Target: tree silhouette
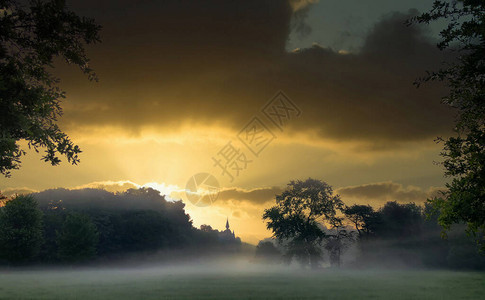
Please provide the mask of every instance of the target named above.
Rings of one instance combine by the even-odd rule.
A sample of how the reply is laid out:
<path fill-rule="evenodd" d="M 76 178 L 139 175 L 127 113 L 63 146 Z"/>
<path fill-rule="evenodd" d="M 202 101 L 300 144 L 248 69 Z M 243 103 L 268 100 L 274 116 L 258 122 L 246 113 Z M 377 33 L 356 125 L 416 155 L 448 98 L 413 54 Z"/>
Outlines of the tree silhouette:
<path fill-rule="evenodd" d="M 30 196 L 20 195 L 6 202 L 5 206 L 0 208 L 0 256 L 10 262 L 15 264 L 28 262 L 38 255 L 43 239 L 42 228 L 42 213 L 39 209 L 36 201 Z"/>
<path fill-rule="evenodd" d="M 443 99 L 443 103 L 455 108 L 458 114 L 455 129 L 456 135 L 447 139 L 437 139 L 445 144 L 441 154 L 444 159 L 443 164 L 445 175 L 452 178 L 451 182 L 446 185 L 447 189 L 441 197 L 435 198 L 430 201 L 440 213 L 438 221 L 448 231 L 453 223 L 466 223 L 469 232 L 476 234 L 479 238 L 483 239 L 485 228 L 485 101 L 485 2 L 473 0 L 459 0 L 457 1 L 435 1 L 432 10 L 410 20 L 409 23 L 427 23 L 437 20 L 446 20 L 448 25 L 440 34 L 442 38 L 438 45 L 441 50 L 450 49 L 457 53 L 457 59 L 446 63 L 442 69 L 431 73 L 421 81 L 438 80 L 446 82 L 450 91 L 448 96 Z"/>
<path fill-rule="evenodd" d="M 74 262 L 81 262 L 93 258 L 96 254 L 96 248 L 98 241 L 98 233 L 95 225 L 87 215 L 76 213 L 72 213 L 67 216 L 57 237 L 58 251 L 59 256 L 63 261 Z"/>
<path fill-rule="evenodd" d="M 273 242 L 269 241 L 260 241 L 257 246 L 256 248 L 255 257 L 256 261 L 260 262 L 273 264 L 280 263 L 282 259 L 282 255 L 281 253 L 276 247 Z"/>
<path fill-rule="evenodd" d="M 368 237 L 374 232 L 377 225 L 379 221 L 379 214 L 369 205 L 361 205 L 355 204 L 351 206 L 344 209 L 344 213 L 347 218 L 354 226 L 357 231 L 359 238 Z"/>
<path fill-rule="evenodd" d="M 287 241 L 285 256 L 290 260 L 294 257 L 299 261 L 302 266 L 306 266 L 317 267 L 322 258 L 321 247 L 326 236 L 322 224 L 325 222 L 333 222 L 337 217 L 337 211 L 343 209 L 343 203 L 338 195 L 333 195 L 333 190 L 328 184 L 322 181 L 310 178 L 304 181 L 299 180 L 290 182 L 286 190 L 281 194 L 276 196 L 276 205 L 266 210 L 263 215 L 263 219 L 267 221 L 267 228 L 273 231 L 273 236 L 280 241 Z"/>
<path fill-rule="evenodd" d="M 341 267 L 341 257 L 343 253 L 350 245 L 353 240 L 353 236 L 352 231 L 348 230 L 344 223 L 344 218 L 340 217 L 336 217 L 329 220 L 330 230 L 327 234 L 325 246 L 325 250 L 329 251 L 330 261 L 333 266 Z"/>
<path fill-rule="evenodd" d="M 78 155 L 81 151 L 57 125 L 57 119 L 62 113 L 60 99 L 65 98 L 65 94 L 58 86 L 59 80 L 51 74 L 54 58 L 61 57 L 69 64 L 77 65 L 92 81 L 96 76 L 89 66 L 89 60 L 85 53 L 84 45 L 98 42 L 100 26 L 95 24 L 93 20 L 78 16 L 67 8 L 65 2 L 61 0 L 39 1 L 27 1 L 1 0 L 0 5 L 0 173 L 8 177 L 11 170 L 18 169 L 21 162 L 21 156 L 26 153 L 18 144 L 18 140 L 26 140 L 29 147 L 38 152 L 40 148 L 45 148 L 44 161 L 56 165 L 61 162 L 59 155 L 65 155 L 69 163 L 76 164 L 80 161 Z"/>
<path fill-rule="evenodd" d="M 423 225 L 422 212 L 422 208 L 414 203 L 400 204 L 395 201 L 387 202 L 379 211 L 379 215 L 380 221 L 375 229 L 375 233 L 380 237 L 390 238 L 395 239 L 411 237 L 417 237 L 421 234 Z"/>

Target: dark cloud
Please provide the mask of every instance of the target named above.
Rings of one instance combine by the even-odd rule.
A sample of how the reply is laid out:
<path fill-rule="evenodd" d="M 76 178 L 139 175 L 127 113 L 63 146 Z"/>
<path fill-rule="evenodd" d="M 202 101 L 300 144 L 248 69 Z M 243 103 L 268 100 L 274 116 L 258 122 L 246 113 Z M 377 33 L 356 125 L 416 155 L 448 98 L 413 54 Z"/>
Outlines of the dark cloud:
<path fill-rule="evenodd" d="M 255 204 L 263 204 L 274 200 L 276 195 L 282 193 L 283 189 L 279 187 L 270 187 L 266 188 L 259 188 L 247 190 L 243 189 L 235 188 L 230 188 L 221 190 L 218 197 L 218 201 L 232 201 L 249 202 Z"/>
<path fill-rule="evenodd" d="M 310 34 L 312 29 L 306 22 L 311 5 L 312 5 L 318 2 L 318 0 L 289 0 L 294 12 L 292 18 L 291 25 L 291 29 L 298 34 L 299 37 L 302 38 Z"/>
<path fill-rule="evenodd" d="M 341 188 L 337 190 L 337 193 L 341 195 L 345 202 L 345 199 L 357 199 L 361 203 L 367 201 L 383 203 L 387 201 L 410 202 L 414 202 L 421 203 L 427 200 L 427 199 L 438 195 L 439 188 L 431 188 L 427 190 L 424 190 L 418 187 L 410 186 L 405 187 L 401 184 L 390 182 L 383 182 L 379 183 L 375 183 Z"/>
<path fill-rule="evenodd" d="M 437 68 L 443 57 L 420 27 L 407 27 L 402 23 L 409 15 L 391 14 L 382 19 L 369 33 L 360 52 L 343 55 L 334 50 L 318 46 L 291 53 L 284 51 L 295 14 L 291 4 L 286 1 L 254 0 L 237 1 L 215 0 L 168 1 L 143 1 L 135 5 L 129 1 L 99 1 L 79 6 L 80 11 L 96 16 L 104 27 L 103 44 L 92 48 L 93 66 L 99 73 L 101 82 L 95 86 L 90 85 L 63 69 L 58 72 L 65 74 L 63 83 L 72 99 L 66 105 L 63 127 L 70 129 L 103 125 L 116 126 L 135 132 L 144 126 L 154 126 L 164 130 L 174 130 L 185 123 L 210 125 L 215 124 L 238 130 L 254 115 L 277 90 L 284 90 L 303 111 L 302 118 L 292 122 L 290 130 L 316 132 L 319 138 L 347 141 L 362 141 L 375 146 L 390 145 L 403 141 L 429 139 L 448 132 L 451 122 L 451 112 L 438 101 L 446 92 L 434 84 L 417 90 L 411 83 L 426 70 Z"/>
<path fill-rule="evenodd" d="M 378 206 L 383 204 L 388 201 L 397 201 L 403 203 L 413 202 L 422 203 L 428 199 L 439 195 L 439 191 L 444 188 L 432 187 L 425 189 L 414 186 L 405 186 L 401 184 L 389 181 L 390 182 L 383 182 L 344 187 L 336 189 L 336 193 L 340 195 L 345 203 L 349 204 L 354 203 L 366 203 Z M 275 196 L 282 193 L 285 188 L 276 186 L 274 187 L 258 188 L 254 189 L 228 188 L 221 190 L 217 201 L 223 203 L 230 201 L 235 202 L 245 202 L 260 205 L 275 201 Z"/>

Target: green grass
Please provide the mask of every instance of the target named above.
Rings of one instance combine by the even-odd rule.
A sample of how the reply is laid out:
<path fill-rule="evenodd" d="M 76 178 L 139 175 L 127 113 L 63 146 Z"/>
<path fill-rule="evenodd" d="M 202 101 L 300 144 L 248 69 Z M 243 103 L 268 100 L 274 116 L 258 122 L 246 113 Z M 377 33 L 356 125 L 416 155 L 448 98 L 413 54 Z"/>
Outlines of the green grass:
<path fill-rule="evenodd" d="M 0 271 L 0 299 L 175 299 L 308 299 L 312 298 L 325 299 L 481 299 L 485 296 L 485 274 L 476 272 L 424 271 L 321 271 L 317 272 L 252 270 L 249 268 L 239 271 L 225 269 L 219 272 L 215 269 L 201 270 L 175 270 L 168 267 L 133 270 L 123 269 L 43 271 Z"/>

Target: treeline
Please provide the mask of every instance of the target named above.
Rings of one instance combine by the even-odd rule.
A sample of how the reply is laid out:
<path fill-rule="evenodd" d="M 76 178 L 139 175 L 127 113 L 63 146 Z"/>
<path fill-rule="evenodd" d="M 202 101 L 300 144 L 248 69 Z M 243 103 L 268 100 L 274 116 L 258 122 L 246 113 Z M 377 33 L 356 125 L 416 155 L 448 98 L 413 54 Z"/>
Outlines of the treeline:
<path fill-rule="evenodd" d="M 198 255 L 208 252 L 237 251 L 240 240 L 221 239 L 216 230 L 208 230 L 206 225 L 203 230 L 194 228 L 190 217 L 184 210 L 184 204 L 180 201 L 167 201 L 158 191 L 148 188 L 131 189 L 121 193 L 113 193 L 96 189 L 71 190 L 61 189 L 50 190 L 26 196 L 20 195 L 8 201 L 0 209 L 0 261 L 4 264 L 16 264 L 39 263 L 43 264 L 101 262 L 134 256 L 141 257 L 161 251 L 186 251 L 192 249 L 197 250 Z"/>
<path fill-rule="evenodd" d="M 461 269 L 485 269 L 485 256 L 479 252 L 479 248 L 474 237 L 466 234 L 464 225 L 457 225 L 445 235 L 438 223 L 436 211 L 427 202 L 423 207 L 413 203 L 401 204 L 394 202 L 387 202 L 384 206 L 375 211 L 370 206 L 354 205 L 344 210 L 346 216 L 353 225 L 357 233 L 355 244 L 357 251 L 357 256 L 353 264 L 357 266 L 415 267 Z"/>
<path fill-rule="evenodd" d="M 334 266 L 343 266 L 362 268 L 385 267 L 393 268 L 398 267 L 464 269 L 485 270 L 485 256 L 479 252 L 475 238 L 466 234 L 464 230 L 465 225 L 458 225 L 442 237 L 442 228 L 438 225 L 436 212 L 427 204 L 420 206 L 413 203 L 403 204 L 395 202 L 388 202 L 377 210 L 368 205 L 357 205 L 347 206 L 343 205 L 340 214 L 341 226 L 320 225 L 323 233 L 322 242 L 314 252 L 316 256 L 321 255 L 322 261 Z M 303 240 L 266 239 L 259 242 L 256 251 L 256 260 L 261 262 L 276 263 L 291 262 L 295 257 L 299 258 L 298 250 L 307 251 Z M 311 236 L 312 232 L 303 232 L 303 236 Z M 293 226 L 290 223 L 284 226 Z"/>

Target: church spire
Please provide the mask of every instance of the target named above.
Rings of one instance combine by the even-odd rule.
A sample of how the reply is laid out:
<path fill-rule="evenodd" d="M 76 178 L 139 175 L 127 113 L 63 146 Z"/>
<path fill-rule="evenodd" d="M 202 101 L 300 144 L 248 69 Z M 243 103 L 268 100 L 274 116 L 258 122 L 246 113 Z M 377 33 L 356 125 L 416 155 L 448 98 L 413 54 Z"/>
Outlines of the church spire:
<path fill-rule="evenodd" d="M 228 219 L 227 217 L 226 224 L 226 229 L 229 230 L 229 228 L 230 228 Z"/>

